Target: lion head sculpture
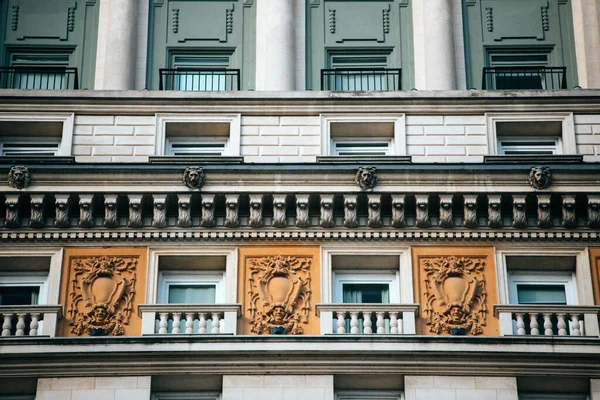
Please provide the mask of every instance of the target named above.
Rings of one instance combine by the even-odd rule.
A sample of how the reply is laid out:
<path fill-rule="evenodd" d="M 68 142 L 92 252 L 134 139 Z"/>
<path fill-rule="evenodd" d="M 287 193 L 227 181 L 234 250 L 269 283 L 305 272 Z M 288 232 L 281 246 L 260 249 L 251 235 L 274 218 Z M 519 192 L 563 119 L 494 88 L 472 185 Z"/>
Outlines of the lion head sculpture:
<path fill-rule="evenodd" d="M 185 185 L 189 188 L 194 189 L 198 189 L 204 184 L 205 176 L 204 172 L 202 167 L 198 167 L 194 166 L 195 167 L 187 167 L 183 174 L 182 180 Z"/>
<path fill-rule="evenodd" d="M 369 167 L 363 166 L 358 168 L 355 178 L 355 183 L 363 190 L 372 190 L 377 183 L 377 175 L 375 167 Z"/>
<path fill-rule="evenodd" d="M 552 181 L 552 177 L 551 172 L 549 167 L 538 166 L 532 168 L 529 174 L 528 179 L 528 184 L 535 189 L 541 190 L 542 189 L 547 189 L 551 185 Z"/>
<path fill-rule="evenodd" d="M 12 187 L 17 189 L 21 189 L 26 188 L 29 184 L 31 179 L 29 169 L 25 166 L 14 166 L 9 169 L 8 175 L 8 184 Z"/>

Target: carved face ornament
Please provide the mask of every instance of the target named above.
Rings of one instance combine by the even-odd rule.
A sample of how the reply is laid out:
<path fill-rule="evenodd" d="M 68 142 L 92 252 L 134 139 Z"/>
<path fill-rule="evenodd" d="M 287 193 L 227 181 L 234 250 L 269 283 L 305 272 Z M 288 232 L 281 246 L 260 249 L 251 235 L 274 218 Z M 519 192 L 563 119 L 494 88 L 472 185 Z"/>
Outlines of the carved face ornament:
<path fill-rule="evenodd" d="M 377 183 L 377 175 L 375 167 L 370 167 L 364 166 L 358 168 L 355 178 L 355 182 L 362 190 L 366 190 L 368 191 L 373 189 Z"/>
<path fill-rule="evenodd" d="M 194 167 L 187 167 L 184 171 L 182 179 L 183 183 L 190 189 L 198 189 L 204 184 L 205 176 L 204 172 L 202 167 L 192 166 Z"/>
<path fill-rule="evenodd" d="M 16 189 L 22 189 L 26 188 L 29 184 L 31 179 L 30 174 L 28 167 L 24 166 L 14 166 L 9 169 L 7 181 L 10 186 Z"/>
<path fill-rule="evenodd" d="M 552 181 L 552 175 L 549 167 L 540 166 L 536 167 L 533 167 L 530 171 L 528 178 L 528 183 L 535 189 L 541 190 L 546 189 L 551 185 Z"/>

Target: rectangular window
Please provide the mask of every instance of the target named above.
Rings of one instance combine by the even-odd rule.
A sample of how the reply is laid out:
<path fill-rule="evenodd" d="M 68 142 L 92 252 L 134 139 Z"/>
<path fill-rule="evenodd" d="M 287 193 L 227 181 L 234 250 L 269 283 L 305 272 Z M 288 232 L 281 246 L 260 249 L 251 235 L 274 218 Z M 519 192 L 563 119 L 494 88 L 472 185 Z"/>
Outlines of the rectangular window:
<path fill-rule="evenodd" d="M 398 391 L 366 390 L 345 390 L 343 391 L 336 391 L 335 396 L 335 400 L 403 400 L 404 398 L 403 393 Z"/>
<path fill-rule="evenodd" d="M 70 63 L 70 54 L 63 51 L 53 51 L 50 49 L 35 51 L 9 51 L 8 60 L 8 66 L 4 67 L 0 70 L 0 88 L 50 90 L 78 89 L 78 76 L 76 68 L 69 67 Z"/>
<path fill-rule="evenodd" d="M 224 272 L 220 271 L 165 271 L 159 273 L 159 283 L 158 302 L 162 304 L 211 304 L 224 302 Z"/>
<path fill-rule="evenodd" d="M 215 303 L 216 297 L 216 284 L 209 285 L 195 284 L 174 284 L 176 283 L 168 285 L 168 304 L 200 304 Z"/>
<path fill-rule="evenodd" d="M 220 392 L 214 392 L 176 392 L 154 393 L 151 396 L 151 400 L 220 400 L 221 396 Z"/>
<path fill-rule="evenodd" d="M 227 148 L 227 140 L 223 139 L 206 137 L 167 137 L 166 148 L 165 155 L 180 156 L 198 155 L 207 156 L 223 156 Z"/>
<path fill-rule="evenodd" d="M 0 137 L 0 156 L 54 156 L 58 154 L 60 146 L 60 138 L 34 138 L 28 137 L 24 138 L 12 137 Z"/>
<path fill-rule="evenodd" d="M 546 155 L 559 154 L 560 142 L 559 138 L 545 137 L 533 138 L 511 137 L 504 137 L 499 140 L 498 147 L 499 154 L 506 155 L 534 154 L 541 155 Z"/>
<path fill-rule="evenodd" d="M 385 304 L 389 303 L 389 284 L 364 284 L 342 283 L 342 297 L 343 303 L 362 303 Z"/>
<path fill-rule="evenodd" d="M 377 91 L 400 90 L 401 86 L 401 70 L 388 68 L 389 64 L 389 51 L 379 51 L 377 52 L 349 49 L 329 51 L 328 65 L 327 69 L 322 70 L 321 85 L 323 90 L 348 91 Z"/>
<path fill-rule="evenodd" d="M 187 55 L 183 56 L 173 56 L 172 67 L 178 71 L 177 78 L 173 90 L 194 91 L 222 91 L 227 90 L 226 83 L 226 75 L 225 70 L 229 64 L 229 57 L 225 56 L 214 56 Z"/>
<path fill-rule="evenodd" d="M 364 156 L 379 156 L 392 155 L 393 146 L 391 138 L 384 138 L 380 139 L 374 138 L 372 140 L 364 139 L 353 140 L 348 138 L 344 139 L 340 138 L 332 140 L 332 155 L 347 156 L 359 155 Z"/>
<path fill-rule="evenodd" d="M 37 305 L 40 291 L 40 286 L 0 286 L 0 305 Z"/>
<path fill-rule="evenodd" d="M 566 290 L 565 285 L 554 285 L 550 284 L 546 285 L 528 284 L 521 284 L 517 283 L 516 287 L 518 304 L 538 304 L 565 305 L 567 304 L 566 297 Z"/>
<path fill-rule="evenodd" d="M 59 115 L 45 117 L 37 115 L 9 115 L 7 114 L 0 117 L 0 156 L 10 156 L 14 157 L 23 156 L 67 156 L 71 154 L 73 123 L 74 116 L 72 114 L 63 116 Z"/>
<path fill-rule="evenodd" d="M 562 121 L 539 121 L 501 122 L 499 121 L 495 123 L 495 130 L 497 141 L 497 153 L 503 155 L 549 155 L 562 154 Z"/>

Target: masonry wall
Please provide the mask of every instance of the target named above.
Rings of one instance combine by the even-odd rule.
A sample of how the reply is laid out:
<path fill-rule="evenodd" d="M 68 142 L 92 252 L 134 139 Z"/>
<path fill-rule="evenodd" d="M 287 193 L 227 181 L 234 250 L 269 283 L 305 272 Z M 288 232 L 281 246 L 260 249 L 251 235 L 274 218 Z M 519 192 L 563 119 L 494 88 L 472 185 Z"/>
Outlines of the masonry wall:
<path fill-rule="evenodd" d="M 150 396 L 151 377 L 147 376 L 141 376 L 139 377 L 96 377 L 74 378 L 39 378 L 37 387 L 36 400 L 145 400 L 149 400 Z"/>
<path fill-rule="evenodd" d="M 574 115 L 575 129 L 575 135 L 578 154 L 584 154 L 584 160 L 590 162 L 600 162 L 600 115 Z"/>
<path fill-rule="evenodd" d="M 405 376 L 405 400 L 429 400 L 433 399 L 440 400 L 518 400 L 517 385 L 516 378 L 512 377 L 463 377 L 441 376 Z"/>
<path fill-rule="evenodd" d="M 307 399 L 314 400 L 334 400 L 333 375 L 224 375 L 223 382 L 222 400 L 303 400 Z"/>

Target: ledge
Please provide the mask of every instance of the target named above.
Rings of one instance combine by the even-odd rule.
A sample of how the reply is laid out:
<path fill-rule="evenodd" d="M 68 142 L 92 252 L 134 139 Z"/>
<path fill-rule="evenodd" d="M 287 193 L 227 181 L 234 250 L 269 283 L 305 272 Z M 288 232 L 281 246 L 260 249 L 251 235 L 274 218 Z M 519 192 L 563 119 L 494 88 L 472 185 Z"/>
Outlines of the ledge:
<path fill-rule="evenodd" d="M 401 164 L 410 164 L 413 156 L 373 156 L 369 157 L 363 156 L 317 156 L 316 159 L 317 164 L 324 164 L 331 165 L 342 164 L 359 165 L 357 164 L 368 165 Z"/>
<path fill-rule="evenodd" d="M 239 157 L 229 156 L 149 156 L 149 164 L 170 165 L 177 165 L 194 166 L 199 165 L 203 166 L 210 165 L 235 165 L 244 163 L 244 157 L 240 156 Z"/>
<path fill-rule="evenodd" d="M 517 164 L 521 165 L 526 164 L 551 164 L 555 165 L 560 164 L 566 164 L 583 163 L 583 155 L 487 155 L 483 156 L 484 164 Z"/>

